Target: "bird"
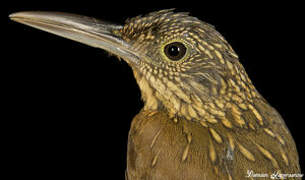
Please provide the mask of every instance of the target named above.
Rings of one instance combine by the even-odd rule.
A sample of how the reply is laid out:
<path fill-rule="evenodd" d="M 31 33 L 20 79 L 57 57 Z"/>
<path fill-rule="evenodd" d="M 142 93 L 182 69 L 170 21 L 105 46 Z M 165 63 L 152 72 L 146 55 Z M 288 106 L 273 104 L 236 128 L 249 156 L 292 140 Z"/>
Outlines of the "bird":
<path fill-rule="evenodd" d="M 127 19 L 123 25 L 103 21 L 95 18 L 60 12 L 29 11 L 13 13 L 9 17 L 14 21 L 70 39 L 93 47 L 102 49 L 123 60 L 130 66 L 140 90 L 144 106 L 132 121 L 128 137 L 127 158 L 127 167 L 125 173 L 125 180 L 218 180 L 263 179 L 278 179 L 282 178 L 301 179 L 298 155 L 295 143 L 282 117 L 264 98 L 256 89 L 239 60 L 238 56 L 226 39 L 209 23 L 202 21 L 186 12 L 177 12 L 173 9 L 165 9 Z"/>

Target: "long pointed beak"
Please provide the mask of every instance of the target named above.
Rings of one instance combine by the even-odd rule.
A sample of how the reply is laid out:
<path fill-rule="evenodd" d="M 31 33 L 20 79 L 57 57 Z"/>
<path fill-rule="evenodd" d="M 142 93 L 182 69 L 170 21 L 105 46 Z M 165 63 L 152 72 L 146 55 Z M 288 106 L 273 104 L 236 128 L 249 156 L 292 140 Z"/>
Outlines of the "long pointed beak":
<path fill-rule="evenodd" d="M 131 49 L 133 48 L 117 35 L 122 26 L 106 23 L 98 19 L 73 14 L 54 12 L 34 12 L 22 12 L 14 13 L 9 16 L 14 21 L 45 31 L 79 42 L 86 44 L 90 46 L 99 48 L 103 49 L 124 59 L 129 63 L 135 64 L 139 64 L 139 55 Z"/>

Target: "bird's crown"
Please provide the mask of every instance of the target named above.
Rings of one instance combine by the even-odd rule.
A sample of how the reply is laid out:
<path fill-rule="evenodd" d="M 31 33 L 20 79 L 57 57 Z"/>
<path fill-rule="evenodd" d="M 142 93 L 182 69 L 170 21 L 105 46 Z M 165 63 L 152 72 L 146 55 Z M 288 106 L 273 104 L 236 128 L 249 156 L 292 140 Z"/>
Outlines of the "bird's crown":
<path fill-rule="evenodd" d="M 138 52 L 142 56 L 141 63 L 136 67 L 132 66 L 134 71 L 135 76 L 142 92 L 142 96 L 145 102 L 145 109 L 153 110 L 160 108 L 164 108 L 173 114 L 179 115 L 189 119 L 195 119 L 210 113 L 204 111 L 211 111 L 217 114 L 223 114 L 220 109 L 226 106 L 231 107 L 233 105 L 246 107 L 247 102 L 252 100 L 253 96 L 257 95 L 256 91 L 239 61 L 237 56 L 231 47 L 223 37 L 216 31 L 214 27 L 194 17 L 188 15 L 188 13 L 176 13 L 171 9 L 151 13 L 145 16 L 139 16 L 127 20 L 125 25 L 115 33 L 130 44 L 133 50 Z"/>

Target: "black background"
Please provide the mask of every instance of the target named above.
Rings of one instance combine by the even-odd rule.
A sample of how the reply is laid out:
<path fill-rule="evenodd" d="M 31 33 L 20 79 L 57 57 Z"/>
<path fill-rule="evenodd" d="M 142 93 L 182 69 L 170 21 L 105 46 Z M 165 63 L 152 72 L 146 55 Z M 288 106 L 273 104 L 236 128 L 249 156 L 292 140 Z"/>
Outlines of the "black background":
<path fill-rule="evenodd" d="M 110 179 L 124 179 L 124 171 L 126 167 L 126 153 L 128 132 L 132 118 L 139 112 L 143 105 L 140 98 L 140 92 L 135 81 L 131 70 L 126 63 L 110 56 L 102 50 L 93 48 L 10 21 L 7 17 L 10 13 L 28 10 L 60 11 L 80 14 L 122 24 L 126 18 L 162 9 L 170 8 L 175 5 L 158 8 L 140 8 L 128 6 L 119 2 L 115 2 L 108 4 L 101 2 L 51 2 L 33 2 L 27 1 L 22 3 L 16 2 L 8 5 L 4 15 L 2 39 L 3 48 L 1 62 L 4 105 L 3 146 L 7 152 L 6 156 L 9 160 L 6 165 L 12 177 L 18 175 L 43 178 L 48 177 L 83 177 L 87 179 L 94 177 L 102 179 L 106 176 Z M 304 140 L 302 136 L 304 116 L 304 79 L 302 61 L 304 61 L 303 20 L 301 12 L 296 4 L 272 4 L 268 6 L 264 4 L 223 4 L 219 3 L 211 4 L 204 3 L 194 8 L 176 8 L 176 11 L 187 11 L 204 21 L 214 25 L 219 32 L 226 38 L 240 57 L 241 61 L 257 89 L 282 115 L 296 142 L 300 157 L 300 164 L 304 170 Z M 140 5 L 147 5 L 143 0 Z"/>

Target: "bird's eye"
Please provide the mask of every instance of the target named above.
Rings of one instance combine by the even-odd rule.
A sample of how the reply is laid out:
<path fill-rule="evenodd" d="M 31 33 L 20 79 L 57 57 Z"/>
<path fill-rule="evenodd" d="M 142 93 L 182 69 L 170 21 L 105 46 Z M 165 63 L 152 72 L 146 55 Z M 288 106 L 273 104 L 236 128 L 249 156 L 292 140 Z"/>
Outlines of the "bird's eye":
<path fill-rule="evenodd" d="M 169 44 L 167 44 L 164 48 L 164 52 L 165 54 L 170 60 L 174 61 L 178 61 L 184 57 L 186 53 L 187 49 L 183 43 L 179 42 L 174 42 Z"/>

